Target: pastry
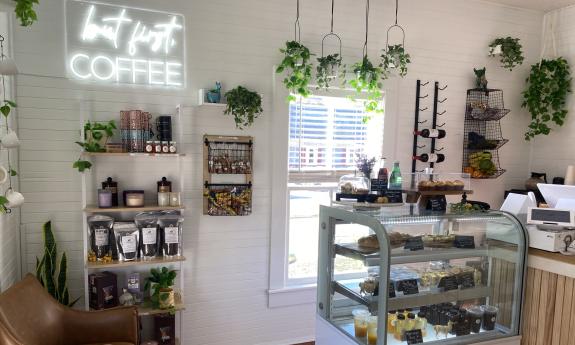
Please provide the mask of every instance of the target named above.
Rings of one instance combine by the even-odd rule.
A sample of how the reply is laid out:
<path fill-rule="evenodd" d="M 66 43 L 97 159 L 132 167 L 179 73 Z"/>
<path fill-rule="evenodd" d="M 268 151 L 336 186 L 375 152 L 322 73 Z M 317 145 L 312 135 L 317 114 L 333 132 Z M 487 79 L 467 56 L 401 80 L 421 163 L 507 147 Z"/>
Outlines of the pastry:
<path fill-rule="evenodd" d="M 456 180 L 452 183 L 454 184 L 454 189 L 457 190 L 463 190 L 464 188 L 464 182 L 460 180 Z"/>
<path fill-rule="evenodd" d="M 362 237 L 358 240 L 358 246 L 363 249 L 374 250 L 378 250 L 379 248 L 379 242 L 376 234 L 373 234 L 368 236 Z"/>

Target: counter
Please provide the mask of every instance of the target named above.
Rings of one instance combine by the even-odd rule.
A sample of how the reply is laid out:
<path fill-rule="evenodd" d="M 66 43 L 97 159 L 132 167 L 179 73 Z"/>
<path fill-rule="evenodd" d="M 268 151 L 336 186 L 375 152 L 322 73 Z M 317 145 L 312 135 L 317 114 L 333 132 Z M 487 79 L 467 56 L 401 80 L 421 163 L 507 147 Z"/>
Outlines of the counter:
<path fill-rule="evenodd" d="M 526 281 L 525 300 L 523 304 L 522 345 L 570 345 L 575 343 L 575 256 L 567 256 L 556 253 L 552 253 L 536 249 L 530 248 L 528 259 L 528 271 Z"/>

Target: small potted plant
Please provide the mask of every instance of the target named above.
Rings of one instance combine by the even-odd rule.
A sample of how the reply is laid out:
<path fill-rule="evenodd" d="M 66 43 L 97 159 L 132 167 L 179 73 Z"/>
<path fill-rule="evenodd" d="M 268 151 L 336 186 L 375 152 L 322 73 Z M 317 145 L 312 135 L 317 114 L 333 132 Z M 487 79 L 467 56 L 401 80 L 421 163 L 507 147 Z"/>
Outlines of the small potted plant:
<path fill-rule="evenodd" d="M 505 38 L 498 38 L 493 41 L 489 46 L 489 56 L 493 57 L 500 56 L 500 60 L 502 67 L 508 69 L 512 71 L 514 67 L 521 65 L 523 63 L 524 59 L 522 48 L 518 38 L 507 37 Z"/>
<path fill-rule="evenodd" d="M 232 114 L 237 128 L 240 129 L 251 126 L 256 118 L 263 112 L 261 96 L 257 92 L 251 91 L 244 87 L 239 86 L 225 93 L 225 95 L 227 102 L 226 108 L 224 112 L 227 115 Z"/>
<path fill-rule="evenodd" d="M 317 59 L 318 63 L 316 67 L 316 73 L 317 89 L 328 89 L 331 81 L 337 77 L 341 67 L 342 67 L 342 57 L 338 54 L 332 54 Z M 344 75 L 345 71 L 341 74 Z"/>
<path fill-rule="evenodd" d="M 106 123 L 94 122 L 87 122 L 84 126 L 84 142 L 77 141 L 76 143 L 83 148 L 85 152 L 105 152 L 106 150 L 105 146 L 108 141 L 113 135 L 117 127 L 114 120 L 111 120 Z M 92 163 L 86 160 L 82 160 L 81 157 L 73 163 L 73 168 L 78 169 L 79 172 L 83 172 L 86 170 L 91 168 Z"/>
<path fill-rule="evenodd" d="M 152 306 L 155 308 L 166 309 L 173 308 L 175 303 L 174 290 L 174 282 L 177 275 L 176 271 L 168 269 L 167 267 L 162 267 L 161 269 L 153 268 L 150 271 L 150 276 L 146 279 L 145 290 L 149 289 L 150 293 Z"/>
<path fill-rule="evenodd" d="M 276 69 L 276 73 L 281 73 L 286 72 L 287 76 L 284 78 L 283 83 L 290 93 L 287 99 L 288 102 L 296 99 L 296 95 L 299 95 L 303 97 L 307 97 L 312 93 L 309 89 L 309 84 L 312 78 L 312 65 L 310 61 L 312 55 L 307 47 L 296 41 L 287 41 L 285 48 L 280 49 L 280 51 L 284 56 L 280 64 Z"/>
<path fill-rule="evenodd" d="M 388 46 L 381 56 L 382 62 L 383 78 L 386 79 L 389 77 L 394 70 L 397 71 L 399 76 L 404 77 L 407 73 L 408 69 L 407 65 L 411 62 L 409 54 L 405 52 L 403 45 L 399 44 L 395 45 Z"/>
<path fill-rule="evenodd" d="M 206 98 L 209 103 L 219 103 L 221 99 L 221 85 L 220 81 L 215 83 L 215 88 L 209 90 L 206 94 Z"/>
<path fill-rule="evenodd" d="M 382 96 L 381 89 L 383 85 L 381 81 L 383 71 L 380 67 L 373 64 L 369 59 L 367 55 L 364 55 L 362 61 L 353 65 L 353 70 L 355 78 L 349 81 L 349 83 L 356 92 L 356 98 L 362 98 L 364 97 L 368 98 L 364 101 L 365 111 L 369 113 L 382 113 L 381 102 Z M 367 116 L 363 119 L 365 123 L 371 118 Z M 366 95 L 362 95 L 365 91 Z"/>

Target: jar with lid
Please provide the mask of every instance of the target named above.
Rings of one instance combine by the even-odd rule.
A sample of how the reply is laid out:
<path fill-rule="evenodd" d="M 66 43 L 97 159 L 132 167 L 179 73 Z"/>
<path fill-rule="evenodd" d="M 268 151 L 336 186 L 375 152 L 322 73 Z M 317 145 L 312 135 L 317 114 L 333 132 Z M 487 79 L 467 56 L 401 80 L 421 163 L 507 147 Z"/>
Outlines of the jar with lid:
<path fill-rule="evenodd" d="M 427 335 L 427 320 L 425 312 L 421 311 L 417 314 L 417 316 L 415 320 L 415 329 L 417 329 L 421 330 L 423 338 Z"/>
<path fill-rule="evenodd" d="M 112 196 L 112 202 L 111 206 L 114 207 L 118 207 L 119 205 L 118 200 L 118 183 L 115 181 L 110 177 L 108 177 L 105 181 L 101 183 L 102 187 L 102 191 L 103 190 L 111 192 Z"/>
<path fill-rule="evenodd" d="M 399 341 L 402 341 L 405 332 L 406 322 L 406 318 L 404 314 L 398 312 L 397 317 L 397 318 L 394 323 L 395 330 L 394 333 L 394 338 Z"/>
<path fill-rule="evenodd" d="M 174 141 L 170 141 L 169 144 L 169 153 L 173 154 L 177 153 L 177 149 L 176 142 Z"/>
<path fill-rule="evenodd" d="M 410 331 L 415 329 L 415 314 L 410 312 L 411 313 L 408 313 L 405 326 L 405 331 Z"/>
<path fill-rule="evenodd" d="M 162 145 L 160 141 L 154 141 L 154 152 L 157 153 L 162 153 Z"/>
<path fill-rule="evenodd" d="M 345 175 L 340 178 L 338 186 L 340 193 L 345 194 L 361 195 L 365 195 L 369 194 L 369 181 L 367 177 L 361 176 L 357 176 L 354 174 L 348 174 L 350 175 Z"/>
<path fill-rule="evenodd" d="M 161 177 L 163 178 L 159 181 L 157 181 L 157 192 L 160 193 L 160 192 L 164 193 L 168 193 L 172 191 L 172 182 L 166 179 L 168 178 L 164 177 Z"/>
<path fill-rule="evenodd" d="M 162 141 L 161 143 L 162 153 L 169 153 L 169 142 L 167 141 Z"/>
<path fill-rule="evenodd" d="M 397 312 L 395 311 L 389 311 L 388 314 L 388 320 L 387 327 L 388 333 L 393 334 L 395 330 L 394 323 L 394 322 L 397 318 Z"/>
<path fill-rule="evenodd" d="M 146 141 L 145 152 L 148 153 L 153 153 L 154 151 L 154 142 L 152 141 Z"/>

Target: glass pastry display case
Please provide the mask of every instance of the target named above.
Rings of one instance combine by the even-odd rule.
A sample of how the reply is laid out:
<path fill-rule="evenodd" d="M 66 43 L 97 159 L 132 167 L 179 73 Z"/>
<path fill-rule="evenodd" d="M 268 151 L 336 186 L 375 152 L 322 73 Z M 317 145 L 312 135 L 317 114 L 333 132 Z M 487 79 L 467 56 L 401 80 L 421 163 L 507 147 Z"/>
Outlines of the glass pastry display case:
<path fill-rule="evenodd" d="M 424 343 L 429 344 L 520 344 L 520 320 L 526 267 L 527 239 L 526 231 L 519 221 L 509 214 L 497 211 L 450 214 L 421 211 L 415 206 L 391 207 L 374 210 L 357 210 L 344 206 L 331 207 L 321 206 L 320 215 L 319 260 L 316 341 L 318 345 L 368 344 L 372 345 Z"/>

